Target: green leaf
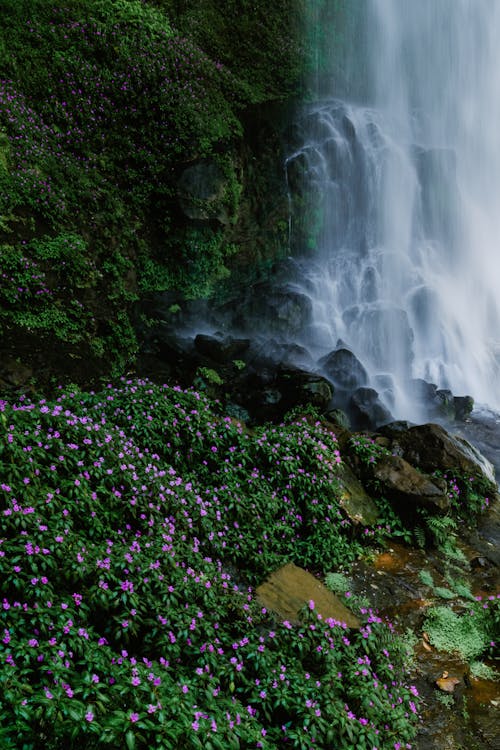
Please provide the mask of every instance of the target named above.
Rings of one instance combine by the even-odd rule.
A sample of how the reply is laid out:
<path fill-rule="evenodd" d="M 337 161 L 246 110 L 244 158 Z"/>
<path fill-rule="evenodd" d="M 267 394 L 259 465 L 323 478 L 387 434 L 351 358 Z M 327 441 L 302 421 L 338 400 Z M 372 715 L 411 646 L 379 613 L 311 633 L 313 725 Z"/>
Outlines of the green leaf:
<path fill-rule="evenodd" d="M 135 750 L 136 745 L 135 736 L 132 730 L 128 730 L 125 736 L 126 743 L 128 750 Z"/>

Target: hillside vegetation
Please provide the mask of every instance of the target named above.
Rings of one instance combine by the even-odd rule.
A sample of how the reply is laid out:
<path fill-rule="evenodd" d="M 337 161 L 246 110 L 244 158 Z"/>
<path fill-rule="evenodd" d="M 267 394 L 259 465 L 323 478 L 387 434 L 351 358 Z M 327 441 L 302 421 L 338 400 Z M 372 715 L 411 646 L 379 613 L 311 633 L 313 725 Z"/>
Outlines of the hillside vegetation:
<path fill-rule="evenodd" d="M 369 555 L 390 535 L 412 539 L 412 532 L 382 498 L 374 495 L 380 517 L 368 527 L 352 520 L 343 507 L 339 477 L 345 461 L 376 462 L 381 450 L 367 439 L 354 438 L 341 449 L 331 425 L 321 423 L 313 414 L 289 414 L 284 424 L 248 429 L 197 392 L 130 379 L 96 393 L 60 389 L 55 398 L 0 400 L 0 601 L 0 662 L 1 666 L 0 745 L 7 750 L 175 748 L 326 748 L 395 750 L 416 735 L 419 695 L 408 674 L 408 652 L 390 623 L 345 589 L 344 600 L 359 615 L 360 629 L 348 629 L 343 621 L 319 619 L 313 599 L 305 604 L 300 624 L 277 617 L 263 607 L 254 590 L 272 572 L 290 561 L 333 583 L 361 555 Z M 474 626 L 474 658 L 488 655 L 498 627 L 500 598 L 476 602 L 469 592 L 453 627 Z M 449 545 L 452 519 L 460 521 L 475 496 L 464 493 L 445 520 Z"/>
<path fill-rule="evenodd" d="M 0 327 L 4 352 L 34 366 L 81 377 L 92 370 L 121 372 L 133 359 L 138 344 L 132 323 L 137 300 L 152 291 L 170 289 L 193 297 L 210 295 L 218 281 L 228 274 L 227 260 L 241 250 L 235 227 L 243 192 L 268 179 L 252 171 L 252 180 L 245 176 L 245 157 L 246 127 L 266 103 L 284 101 L 297 94 L 306 53 L 300 36 L 306 5 L 302 0 L 281 0 L 275 3 L 215 0 L 147 3 L 140 0 L 70 0 L 60 4 L 43 0 L 2 0 L 0 34 Z M 212 215 L 205 221 L 189 221 L 179 207 L 178 178 L 190 164 L 214 165 L 224 186 Z M 273 135 L 268 149 L 280 151 Z"/>
<path fill-rule="evenodd" d="M 0 662 L 2 666 L 2 698 L 0 706 L 0 740 L 3 748 L 162 748 L 300 748 L 319 747 L 392 749 L 396 740 L 413 737 L 417 715 L 415 692 L 405 674 L 405 652 L 387 624 L 365 606 L 360 630 L 348 631 L 344 622 L 318 620 L 311 601 L 300 626 L 277 620 L 259 604 L 253 589 L 268 573 L 288 561 L 326 571 L 349 564 L 362 549 L 363 530 L 357 532 L 340 508 L 335 475 L 342 460 L 334 433 L 320 423 L 292 416 L 286 424 L 252 431 L 222 414 L 197 392 L 131 381 L 95 394 L 61 391 L 55 400 L 0 402 L 2 439 L 0 452 L 2 533 L 0 539 Z"/>

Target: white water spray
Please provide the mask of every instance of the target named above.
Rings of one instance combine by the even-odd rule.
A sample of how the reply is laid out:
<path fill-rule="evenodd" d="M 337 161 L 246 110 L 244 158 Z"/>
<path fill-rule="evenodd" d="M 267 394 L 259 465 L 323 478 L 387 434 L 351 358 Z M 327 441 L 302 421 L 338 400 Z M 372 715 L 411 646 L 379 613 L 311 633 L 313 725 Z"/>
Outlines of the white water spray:
<path fill-rule="evenodd" d="M 363 83 L 350 102 L 323 98 L 304 117 L 304 143 L 288 161 L 289 170 L 300 166 L 318 228 L 313 232 L 315 250 L 304 265 L 304 287 L 313 302 L 313 325 L 304 339 L 319 355 L 333 349 L 341 338 L 366 366 L 379 390 L 391 379 L 389 402 L 395 416 L 416 418 L 408 383 L 417 377 L 500 410 L 500 0 L 364 0 L 358 13 L 366 45 Z"/>

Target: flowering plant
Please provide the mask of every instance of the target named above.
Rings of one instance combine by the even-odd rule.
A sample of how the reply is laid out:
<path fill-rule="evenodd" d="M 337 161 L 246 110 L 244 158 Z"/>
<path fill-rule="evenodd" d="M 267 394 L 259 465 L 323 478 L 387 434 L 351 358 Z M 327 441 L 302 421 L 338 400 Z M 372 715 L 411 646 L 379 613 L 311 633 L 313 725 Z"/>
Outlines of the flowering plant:
<path fill-rule="evenodd" d="M 335 505 L 335 469 L 340 457 L 334 435 L 325 427 L 295 418 L 290 424 L 250 431 L 219 412 L 199 393 L 138 381 L 125 381 L 96 394 L 61 390 L 55 400 L 0 402 L 1 450 L 0 516 L 0 666 L 3 690 L 0 711 L 0 735 L 3 747 L 162 748 L 321 747 L 390 749 L 414 735 L 417 716 L 416 690 L 408 684 L 397 640 L 389 624 L 365 608 L 361 630 L 349 631 L 343 622 L 320 620 L 311 601 L 298 624 L 278 621 L 260 605 L 252 587 L 286 558 L 301 564 L 308 554 L 307 537 L 312 529 L 329 557 L 328 537 L 349 538 Z M 347 542 L 341 548 L 346 562 L 353 553 Z"/>

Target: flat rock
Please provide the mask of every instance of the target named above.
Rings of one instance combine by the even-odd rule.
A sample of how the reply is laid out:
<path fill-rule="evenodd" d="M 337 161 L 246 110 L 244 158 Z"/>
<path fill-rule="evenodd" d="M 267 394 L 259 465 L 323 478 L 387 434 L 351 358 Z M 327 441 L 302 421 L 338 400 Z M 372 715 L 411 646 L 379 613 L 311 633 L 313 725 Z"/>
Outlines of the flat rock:
<path fill-rule="evenodd" d="M 257 598 L 267 609 L 277 614 L 281 619 L 296 623 L 300 622 L 299 611 L 312 600 L 316 611 L 322 615 L 323 620 L 332 619 L 344 623 L 351 628 L 360 628 L 360 623 L 356 616 L 322 583 L 309 573 L 292 563 L 289 563 L 270 575 L 267 580 L 256 589 Z"/>

